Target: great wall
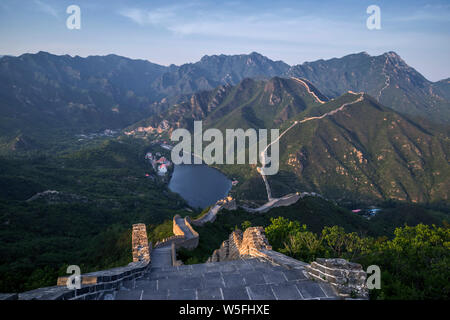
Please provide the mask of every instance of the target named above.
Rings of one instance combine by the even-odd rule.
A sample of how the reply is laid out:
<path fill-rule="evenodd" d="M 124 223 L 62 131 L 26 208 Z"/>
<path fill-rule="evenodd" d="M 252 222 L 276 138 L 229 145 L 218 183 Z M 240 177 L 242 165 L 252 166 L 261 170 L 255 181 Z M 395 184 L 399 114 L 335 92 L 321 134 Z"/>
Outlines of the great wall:
<path fill-rule="evenodd" d="M 263 227 L 249 227 L 245 231 L 235 230 L 230 235 L 204 264 L 185 265 L 177 259 L 176 251 L 180 248 L 194 249 L 198 246 L 199 234 L 192 228 L 214 220 L 221 208 L 233 209 L 237 206 L 233 199 L 225 198 L 212 207 L 203 217 L 192 221 L 189 217 L 182 218 L 177 214 L 173 219 L 173 236 L 156 243 L 154 247 L 148 240 L 145 224 L 134 224 L 132 231 L 132 262 L 123 267 L 89 273 L 80 275 L 81 288 L 69 289 L 68 284 L 72 284 L 73 277 L 59 277 L 56 282 L 56 286 L 43 288 L 21 293 L 7 294 L 0 294 L 0 300 L 163 300 L 279 300 L 292 299 L 296 300 L 311 299 L 329 300 L 342 299 L 368 299 L 368 291 L 365 285 L 367 276 L 360 265 L 341 259 L 318 259 L 310 264 L 289 257 L 273 250 L 266 238 Z M 297 194 L 298 199 L 303 195 Z"/>
<path fill-rule="evenodd" d="M 368 299 L 368 291 L 366 284 L 367 275 L 361 265 L 341 259 L 318 259 L 310 264 L 296 260 L 273 250 L 265 236 L 263 227 L 249 227 L 245 231 L 235 230 L 230 235 L 204 264 L 184 265 L 177 257 L 176 251 L 180 248 L 191 250 L 198 246 L 199 235 L 192 226 L 201 226 L 208 222 L 214 222 L 221 209 L 233 210 L 237 208 L 236 201 L 230 197 L 217 201 L 201 218 L 193 220 L 188 216 L 184 218 L 178 215 L 173 217 L 173 235 L 156 243 L 153 247 L 147 236 L 145 224 L 134 224 L 132 232 L 132 262 L 123 267 L 80 275 L 80 288 L 68 289 L 74 277 L 59 277 L 55 287 L 42 288 L 22 293 L 0 294 L 0 300 L 201 300 L 219 299 L 224 300 L 253 300 L 354 299 Z M 265 183 L 268 198 L 268 202 L 258 208 L 240 207 L 248 212 L 255 213 L 263 213 L 275 207 L 291 205 L 306 196 L 322 196 L 316 193 L 298 192 L 273 199 L 268 181 L 262 168 L 259 172 Z M 324 118 L 342 110 L 347 106 L 361 101 L 364 97 L 362 93 L 354 94 L 359 96 L 355 101 L 347 103 L 319 117 L 311 117 L 295 122 L 279 136 L 278 140 L 293 127 L 307 121 Z M 293 78 L 304 85 L 319 103 L 323 103 L 302 79 Z M 260 154 L 264 159 L 269 146 Z"/>

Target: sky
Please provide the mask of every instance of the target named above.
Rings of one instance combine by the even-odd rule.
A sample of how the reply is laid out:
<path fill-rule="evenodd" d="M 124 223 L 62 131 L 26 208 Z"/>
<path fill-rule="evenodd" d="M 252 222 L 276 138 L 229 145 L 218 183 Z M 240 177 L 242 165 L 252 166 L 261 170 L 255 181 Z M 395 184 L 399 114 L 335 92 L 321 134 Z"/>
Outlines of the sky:
<path fill-rule="evenodd" d="M 55 54 L 65 54 L 81 56 L 115 54 L 137 59 L 145 59 L 162 65 L 179 64 L 199 61 L 203 55 L 224 54 L 244 54 L 258 52 L 274 60 L 282 60 L 291 65 L 322 59 L 328 59 L 364 51 L 372 55 L 378 55 L 388 51 L 395 51 L 409 64 L 430 80 L 435 81 L 450 77 L 450 0 L 433 1 L 411 0 L 404 1 L 346 0 L 271 0 L 220 1 L 208 0 L 106 0 L 0 0 L 0 55 L 15 55 L 45 51 Z M 70 15 L 65 11 L 69 5 L 79 5 L 81 13 L 81 29 L 68 29 L 65 22 Z M 369 30 L 365 24 L 369 16 L 367 9 L 372 4 L 380 7 L 381 29 Z"/>

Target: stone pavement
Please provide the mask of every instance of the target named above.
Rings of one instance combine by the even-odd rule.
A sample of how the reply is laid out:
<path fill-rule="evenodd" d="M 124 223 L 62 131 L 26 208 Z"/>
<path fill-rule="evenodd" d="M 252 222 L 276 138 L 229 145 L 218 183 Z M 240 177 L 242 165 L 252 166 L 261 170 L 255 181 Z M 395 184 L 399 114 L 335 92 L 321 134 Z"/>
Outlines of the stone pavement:
<path fill-rule="evenodd" d="M 158 259 L 152 261 L 152 266 L 146 274 L 140 279 L 124 282 L 120 290 L 114 292 L 113 298 L 117 300 L 257 300 L 272 300 L 339 299 L 329 284 L 308 279 L 305 275 L 303 266 L 297 266 L 290 269 L 257 259 L 250 259 L 218 262 L 192 265 L 185 265 L 177 267 L 167 266 L 154 266 L 160 257 L 164 257 L 165 251 L 161 250 L 156 253 Z"/>
<path fill-rule="evenodd" d="M 171 247 L 170 245 L 158 248 L 152 250 L 151 255 L 151 263 L 152 267 L 159 267 L 172 266 Z"/>

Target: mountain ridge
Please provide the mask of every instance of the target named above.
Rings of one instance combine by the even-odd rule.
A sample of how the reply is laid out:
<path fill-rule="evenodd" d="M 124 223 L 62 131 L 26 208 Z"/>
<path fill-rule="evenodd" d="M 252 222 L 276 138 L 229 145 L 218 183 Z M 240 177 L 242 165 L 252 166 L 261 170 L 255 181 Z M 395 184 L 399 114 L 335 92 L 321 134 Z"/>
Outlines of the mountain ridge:
<path fill-rule="evenodd" d="M 419 121 L 410 116 L 404 115 L 382 104 L 368 94 L 350 92 L 328 101 L 317 101 L 309 88 L 297 80 L 275 77 L 268 80 L 245 79 L 235 86 L 226 85 L 186 97 L 185 101 L 169 108 L 169 113 L 152 119 L 154 127 L 149 126 L 151 133 L 166 140 L 172 130 L 179 127 L 193 130 L 193 120 L 202 120 L 204 129 L 217 128 L 223 132 L 228 128 L 280 128 L 280 172 L 276 175 L 268 177 L 273 197 L 280 197 L 288 193 L 300 191 L 313 191 L 342 202 L 357 198 L 369 202 L 382 202 L 390 199 L 413 202 L 433 202 L 448 198 L 450 169 L 448 164 L 449 152 L 448 130 L 442 130 L 428 121 Z M 248 166 L 227 165 L 217 167 L 229 176 L 241 181 L 234 191 L 238 199 L 261 200 L 265 199 L 264 183 L 254 167 Z M 135 135 L 145 131 L 140 124 L 129 129 L 128 134 Z M 293 112 L 286 114 L 275 110 L 285 110 L 289 104 Z M 322 96 L 316 88 L 318 95 Z"/>
<path fill-rule="evenodd" d="M 58 56 L 42 51 L 35 54 L 28 53 L 17 57 L 5 56 L 0 60 L 0 123 L 0 145 L 10 145 L 18 136 L 46 140 L 51 136 L 68 135 L 101 131 L 107 129 L 122 129 L 140 120 L 162 112 L 181 96 L 229 85 L 236 85 L 246 78 L 261 80 L 277 77 L 287 78 L 292 77 L 301 78 L 325 96 L 333 99 L 350 90 L 367 92 L 383 104 L 399 112 L 446 124 L 450 122 L 450 89 L 448 78 L 433 83 L 409 66 L 398 55 L 391 51 L 379 56 L 371 56 L 364 52 L 326 60 L 320 60 L 292 66 L 280 61 L 274 61 L 256 52 L 238 55 L 205 55 L 198 62 L 176 66 L 163 66 L 146 61 L 127 58 L 116 55 L 82 57 L 65 55 Z"/>

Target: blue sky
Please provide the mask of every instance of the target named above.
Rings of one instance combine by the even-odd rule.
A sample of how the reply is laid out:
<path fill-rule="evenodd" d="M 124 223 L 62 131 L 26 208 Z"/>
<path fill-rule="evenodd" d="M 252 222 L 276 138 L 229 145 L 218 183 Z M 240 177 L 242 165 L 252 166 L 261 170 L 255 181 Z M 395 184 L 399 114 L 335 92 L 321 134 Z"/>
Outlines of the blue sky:
<path fill-rule="evenodd" d="M 48 51 L 52 53 L 86 56 L 113 53 L 133 58 L 139 58 L 165 65 L 198 61 L 204 55 L 249 53 L 255 51 L 276 60 L 282 60 L 292 65 L 304 62 L 343 56 L 347 54 L 364 51 L 372 55 L 377 55 L 387 51 L 396 51 L 409 64 L 433 81 L 450 77 L 450 1 L 406 1 L 324 0 L 320 1 L 282 0 L 273 1 L 259 0 L 232 1 L 194 0 L 175 1 L 133 0 L 0 0 L 0 54 L 20 55 L 27 52 Z M 71 3 L 81 7 L 81 30 L 70 30 L 66 28 L 67 8 Z M 381 8 L 381 30 L 370 30 L 366 29 L 367 7 L 374 4 Z"/>

